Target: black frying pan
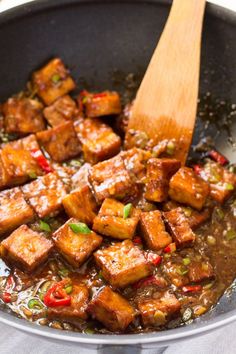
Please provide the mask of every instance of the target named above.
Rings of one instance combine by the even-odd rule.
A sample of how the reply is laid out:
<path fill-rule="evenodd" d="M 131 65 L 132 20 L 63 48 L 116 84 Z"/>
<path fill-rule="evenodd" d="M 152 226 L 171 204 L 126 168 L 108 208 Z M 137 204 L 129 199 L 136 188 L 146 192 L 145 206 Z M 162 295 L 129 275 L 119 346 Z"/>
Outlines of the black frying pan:
<path fill-rule="evenodd" d="M 70 67 L 73 76 L 77 81 L 80 89 L 84 87 L 101 90 L 113 88 L 126 92 L 127 81 L 126 76 L 130 73 L 134 73 L 135 79 L 128 92 L 132 96 L 142 77 L 167 18 L 170 7 L 170 1 L 153 0 L 117 1 L 43 0 L 21 6 L 0 15 L 0 101 L 21 90 L 27 81 L 29 73 L 39 67 L 52 57 L 59 56 Z M 236 127 L 231 122 L 235 116 L 231 104 L 236 102 L 236 79 L 235 75 L 236 61 L 236 14 L 216 6 L 208 4 L 203 31 L 202 60 L 201 72 L 200 95 L 202 103 L 207 101 L 208 108 L 213 114 L 210 123 L 198 120 L 193 142 L 198 142 L 200 136 L 210 135 L 220 149 L 231 161 L 236 162 L 232 145 L 227 140 L 236 138 Z M 93 349 L 116 345 L 127 346 L 129 353 L 137 353 L 137 347 L 142 348 L 162 346 L 187 338 L 205 333 L 236 319 L 236 295 L 233 291 L 231 297 L 223 297 L 214 310 L 197 320 L 191 325 L 158 333 L 139 335 L 85 335 L 59 331 L 44 327 L 40 327 L 1 311 L 0 321 L 22 330 L 56 340 L 79 344 Z M 126 347 L 122 347 L 121 352 L 125 353 Z M 111 352 L 116 352 L 114 346 Z M 206 96 L 207 91 L 212 94 Z M 133 345 L 132 350 L 128 345 Z"/>

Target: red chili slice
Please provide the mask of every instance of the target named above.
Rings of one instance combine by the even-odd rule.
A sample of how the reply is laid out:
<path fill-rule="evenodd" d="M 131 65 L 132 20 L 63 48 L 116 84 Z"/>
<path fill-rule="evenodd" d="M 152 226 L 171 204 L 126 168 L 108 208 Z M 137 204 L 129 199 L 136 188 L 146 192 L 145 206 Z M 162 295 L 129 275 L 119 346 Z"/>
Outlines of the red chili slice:
<path fill-rule="evenodd" d="M 176 251 L 176 243 L 173 243 L 169 244 L 169 245 L 165 247 L 163 251 L 165 252 L 163 253 L 171 253 Z"/>
<path fill-rule="evenodd" d="M 132 243 L 138 244 L 142 244 L 142 241 L 141 237 L 137 236 L 135 237 L 134 237 L 132 241 L 134 242 Z"/>
<path fill-rule="evenodd" d="M 5 287 L 5 290 L 2 295 L 2 300 L 6 303 L 10 303 L 11 301 L 11 293 L 15 285 L 14 279 L 12 275 L 8 277 Z"/>
<path fill-rule="evenodd" d="M 106 97 L 107 95 L 107 93 L 105 92 L 100 92 L 102 93 L 93 94 L 93 98 L 96 98 L 94 99 L 99 98 Z"/>
<path fill-rule="evenodd" d="M 65 287 L 68 283 L 68 280 L 66 279 L 63 280 L 53 285 L 47 292 L 44 297 L 44 302 L 47 307 L 67 306 L 69 306 L 71 303 L 71 296 L 66 293 Z"/>
<path fill-rule="evenodd" d="M 208 156 L 218 163 L 223 166 L 229 163 L 229 160 L 224 156 L 222 154 L 215 150 L 210 150 L 212 151 L 208 152 Z"/>
<path fill-rule="evenodd" d="M 38 164 L 44 172 L 48 173 L 53 172 L 53 170 L 48 161 L 42 153 L 41 150 L 37 149 L 32 149 L 31 152 L 32 157 L 36 160 Z"/>
<path fill-rule="evenodd" d="M 193 286 L 189 285 L 191 286 L 183 286 L 182 289 L 184 293 L 195 292 L 201 291 L 202 290 L 202 286 L 200 285 L 191 285 Z"/>
<path fill-rule="evenodd" d="M 156 266 L 160 264 L 162 260 L 162 257 L 160 255 L 150 252 L 148 252 L 147 255 L 147 260 L 152 263 L 152 264 Z"/>
<path fill-rule="evenodd" d="M 200 165 L 196 164 L 193 166 L 193 168 L 194 172 L 198 175 L 200 175 L 201 171 L 202 171 L 202 167 Z"/>

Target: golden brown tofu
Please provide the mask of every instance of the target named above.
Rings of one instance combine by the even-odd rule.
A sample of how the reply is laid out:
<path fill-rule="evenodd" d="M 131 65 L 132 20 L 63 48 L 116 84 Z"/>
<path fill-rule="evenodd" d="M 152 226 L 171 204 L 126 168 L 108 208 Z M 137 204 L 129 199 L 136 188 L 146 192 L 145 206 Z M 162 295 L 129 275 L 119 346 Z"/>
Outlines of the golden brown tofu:
<path fill-rule="evenodd" d="M 189 205 L 196 209 L 201 210 L 205 203 L 207 197 L 209 193 L 209 185 L 198 176 L 195 173 L 191 168 L 183 167 L 171 178 L 169 186 L 169 194 L 170 198 L 178 202 Z"/>
<path fill-rule="evenodd" d="M 181 208 L 177 208 L 170 211 L 166 212 L 163 213 L 165 221 L 167 225 L 167 227 L 171 234 L 178 247 L 182 247 L 189 246 L 194 242 L 196 237 L 189 225 L 188 221 L 183 212 Z"/>
<path fill-rule="evenodd" d="M 171 260 L 167 262 L 166 262 L 163 270 L 166 276 L 168 277 L 172 284 L 173 284 L 177 287 L 181 287 L 185 285 L 189 284 L 188 271 L 189 270 L 185 267 L 184 267 L 182 263 L 178 263 L 174 261 L 176 260 Z"/>
<path fill-rule="evenodd" d="M 43 106 L 39 101 L 33 99 L 25 98 L 9 98 L 3 106 L 4 121 L 5 131 L 8 133 L 15 133 L 24 135 L 25 134 L 34 133 L 45 129 L 45 122 L 43 118 L 42 112 Z"/>
<path fill-rule="evenodd" d="M 171 177 L 176 173 L 181 166 L 180 161 L 174 159 L 166 158 L 158 159 L 160 158 L 153 158 L 148 161 L 147 166 L 147 179 L 145 197 L 148 200 L 156 202 L 161 202 L 165 201 L 168 197 L 169 182 Z"/>
<path fill-rule="evenodd" d="M 113 91 L 105 91 L 100 93 L 94 94 L 89 93 L 84 97 L 83 102 L 85 109 L 86 116 L 91 118 L 103 116 L 116 114 L 120 114 L 121 112 L 121 106 L 120 97 L 118 93 Z"/>
<path fill-rule="evenodd" d="M 126 240 L 121 243 L 117 243 L 106 248 L 97 250 L 94 255 L 97 265 L 102 269 L 102 274 L 107 281 L 115 288 L 122 288 L 134 283 L 143 278 L 151 274 L 152 270 L 150 264 L 146 259 L 143 252 L 129 240 Z"/>
<path fill-rule="evenodd" d="M 66 94 L 75 88 L 75 84 L 73 80 L 70 76 L 69 71 L 65 67 L 63 63 L 60 58 L 56 58 L 51 60 L 48 64 L 39 70 L 33 73 L 32 81 L 34 89 L 35 89 L 39 97 L 43 100 L 46 105 L 50 105 L 57 99 L 62 96 Z"/>
<path fill-rule="evenodd" d="M 30 183 L 23 186 L 22 189 L 24 196 L 29 203 L 40 218 L 44 218 L 46 216 L 53 216 L 59 213 L 62 209 L 62 201 L 67 194 L 63 183 L 60 179 L 56 173 L 50 173 L 42 177 L 40 177 L 36 180 Z"/>
<path fill-rule="evenodd" d="M 158 299 L 149 299 L 138 302 L 138 307 L 142 317 L 143 326 L 147 327 L 160 326 L 165 324 L 168 320 L 179 312 L 181 307 L 179 300 L 175 296 L 175 295 L 167 291 Z"/>
<path fill-rule="evenodd" d="M 53 127 L 57 126 L 68 121 L 70 121 L 74 119 L 78 113 L 78 109 L 76 105 L 76 103 L 68 94 L 57 99 L 53 104 L 49 106 L 44 109 L 43 113 L 49 124 Z"/>
<path fill-rule="evenodd" d="M 63 205 L 66 212 L 70 217 L 73 217 L 89 225 L 93 223 L 95 216 L 96 218 L 97 205 L 94 197 L 88 185 L 84 185 L 67 195 L 63 200 Z"/>
<path fill-rule="evenodd" d="M 112 157 L 120 151 L 121 141 L 120 137 L 116 134 L 113 131 L 108 125 L 104 124 L 101 120 L 97 119 L 92 119 L 88 118 L 75 122 L 75 129 L 77 133 L 79 139 L 82 143 L 82 148 L 84 155 L 84 160 L 92 164 L 99 162 Z"/>
<path fill-rule="evenodd" d="M 37 133 L 37 138 L 39 142 L 45 149 L 53 160 L 58 162 L 62 162 L 70 158 L 77 156 L 81 151 L 81 145 L 77 137 L 76 133 L 74 129 L 73 122 L 67 122 L 50 129 Z"/>
<path fill-rule="evenodd" d="M 1 255 L 3 259 L 15 265 L 24 271 L 31 272 L 42 263 L 46 260 L 49 254 L 53 247 L 53 243 L 40 234 L 32 230 L 26 225 L 22 225 L 17 229 L 7 238 L 1 242 Z"/>
<path fill-rule="evenodd" d="M 205 208 L 200 211 L 200 212 L 188 206 L 184 206 L 176 202 L 172 201 L 169 201 L 164 204 L 163 209 L 165 211 L 169 211 L 177 208 L 180 207 L 184 213 L 187 220 L 188 220 L 190 228 L 193 230 L 197 229 L 200 225 L 204 223 L 209 218 L 211 214 L 211 210 L 209 208 Z"/>
<path fill-rule="evenodd" d="M 122 151 L 121 154 L 120 154 L 124 161 L 125 166 L 131 177 L 135 182 L 142 182 L 143 179 L 146 175 L 146 169 L 147 163 L 150 157 L 151 157 L 151 152 L 136 148 L 132 148 L 132 149 L 126 151 Z"/>
<path fill-rule="evenodd" d="M 56 247 L 59 253 L 73 266 L 77 268 L 81 266 L 84 262 L 94 251 L 94 250 L 98 248 L 102 241 L 102 237 L 98 235 L 92 231 L 86 234 L 81 232 L 76 233 L 71 229 L 70 225 L 75 224 L 79 222 L 77 219 L 71 218 L 55 232 L 52 237 L 54 241 Z"/>
<path fill-rule="evenodd" d="M 88 311 L 94 318 L 103 323 L 104 326 L 111 331 L 119 332 L 125 330 L 128 326 L 135 318 L 135 310 L 127 300 L 119 294 L 111 290 L 110 287 L 106 286 L 97 294 L 95 296 L 89 304 L 88 307 Z"/>
<path fill-rule="evenodd" d="M 50 320 L 57 320 L 65 322 L 74 323 L 80 322 L 80 320 L 86 320 L 88 316 L 86 312 L 89 297 L 89 293 L 88 289 L 85 285 L 81 284 L 76 284 L 72 283 L 72 291 L 70 294 L 71 298 L 71 302 L 70 306 L 65 306 L 49 307 L 47 310 L 47 318 Z"/>
<path fill-rule="evenodd" d="M 93 166 L 89 174 L 89 179 L 92 186 L 94 190 L 96 198 L 98 202 L 102 202 L 106 198 L 113 197 L 119 199 L 121 199 L 128 195 L 132 194 L 133 183 L 126 169 L 123 161 L 121 157 L 118 155 L 113 158 L 97 164 Z"/>
<path fill-rule="evenodd" d="M 128 216 L 124 219 L 124 211 L 125 205 L 113 199 L 108 198 L 104 200 L 104 201 L 99 211 L 99 214 L 95 217 L 93 225 L 93 230 L 97 232 L 107 236 L 112 237 L 119 239 L 132 239 L 134 235 L 139 219 L 140 211 L 133 207 L 132 206 Z"/>
<path fill-rule="evenodd" d="M 9 190 L 4 191 L 0 193 L 0 235 L 5 234 L 3 233 L 9 232 L 15 229 L 23 223 L 32 222 L 34 218 L 34 214 L 33 210 L 26 202 L 20 188 L 16 187 Z"/>
<path fill-rule="evenodd" d="M 155 211 L 146 212 L 142 212 L 141 214 L 140 221 L 141 230 L 142 232 L 147 245 L 151 250 L 159 250 L 165 247 L 172 242 L 172 239 L 168 232 L 166 232 L 165 227 L 164 221 L 163 221 L 161 212 L 159 210 L 155 210 Z"/>
<path fill-rule="evenodd" d="M 190 280 L 190 281 L 195 283 L 200 282 L 204 280 L 210 279 L 214 277 L 214 273 L 212 265 L 207 261 L 202 261 L 200 262 L 191 262 L 189 266 L 189 269 L 188 276 Z"/>
<path fill-rule="evenodd" d="M 209 162 L 205 164 L 204 168 L 200 172 L 200 177 L 206 181 L 210 184 L 210 195 L 213 199 L 222 204 L 232 195 L 235 190 L 236 186 L 236 174 L 232 173 L 222 166 L 214 162 Z"/>
<path fill-rule="evenodd" d="M 32 178 L 34 178 L 43 174 L 43 172 L 36 159 L 32 155 L 30 150 L 31 146 L 35 146 L 39 149 L 36 139 L 34 143 L 34 135 L 26 138 L 5 144 L 0 152 L 0 157 L 2 169 L 1 174 L 1 187 L 12 186 L 24 183 Z"/>
<path fill-rule="evenodd" d="M 89 171 L 91 167 L 92 166 L 88 163 L 84 163 L 79 169 L 71 178 L 72 184 L 72 190 L 80 189 L 82 187 L 88 185 L 88 181 Z"/>

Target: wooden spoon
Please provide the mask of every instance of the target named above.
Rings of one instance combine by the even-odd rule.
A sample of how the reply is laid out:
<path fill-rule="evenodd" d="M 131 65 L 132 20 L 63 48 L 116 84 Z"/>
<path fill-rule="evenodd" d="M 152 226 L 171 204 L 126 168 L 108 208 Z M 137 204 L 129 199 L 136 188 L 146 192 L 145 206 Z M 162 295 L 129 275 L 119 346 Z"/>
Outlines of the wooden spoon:
<path fill-rule="evenodd" d="M 172 144 L 175 148 L 174 157 L 180 159 L 184 165 L 191 142 L 196 116 L 200 66 L 200 52 L 202 27 L 205 5 L 206 0 L 174 0 L 172 6 L 166 25 L 154 53 L 137 94 L 132 110 L 130 120 L 128 126 L 128 130 L 143 131 L 152 139 L 157 143 L 166 139 L 170 140 L 174 139 Z"/>

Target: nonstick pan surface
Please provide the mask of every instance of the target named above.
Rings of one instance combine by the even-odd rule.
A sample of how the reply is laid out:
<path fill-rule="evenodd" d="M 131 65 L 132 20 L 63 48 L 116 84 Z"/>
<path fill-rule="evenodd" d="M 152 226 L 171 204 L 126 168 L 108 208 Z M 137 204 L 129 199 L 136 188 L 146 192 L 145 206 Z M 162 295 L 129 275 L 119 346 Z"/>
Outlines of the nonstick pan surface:
<path fill-rule="evenodd" d="M 80 88 L 105 89 L 117 89 L 130 97 L 134 95 L 162 31 L 170 9 L 170 1 L 130 1 L 121 1 L 40 0 L 10 10 L 0 15 L 0 103 L 24 87 L 30 73 L 53 57 L 58 56 L 68 65 Z M 208 5 L 204 22 L 200 87 L 200 111 L 204 105 L 209 114 L 202 120 L 198 119 L 193 142 L 195 145 L 203 136 L 210 136 L 217 146 L 232 162 L 236 162 L 234 147 L 236 136 L 235 112 L 236 92 L 236 43 L 235 39 L 236 29 L 236 14 L 216 6 Z M 225 295 L 213 310 L 190 325 L 167 331 L 138 335 L 90 335 L 61 331 L 35 325 L 0 310 L 0 321 L 24 331 L 49 338 L 82 345 L 92 348 L 99 348 L 105 345 L 117 345 L 121 346 L 136 345 L 143 348 L 154 346 L 164 346 L 174 342 L 205 333 L 236 319 L 236 293 L 232 290 L 230 297 Z"/>

